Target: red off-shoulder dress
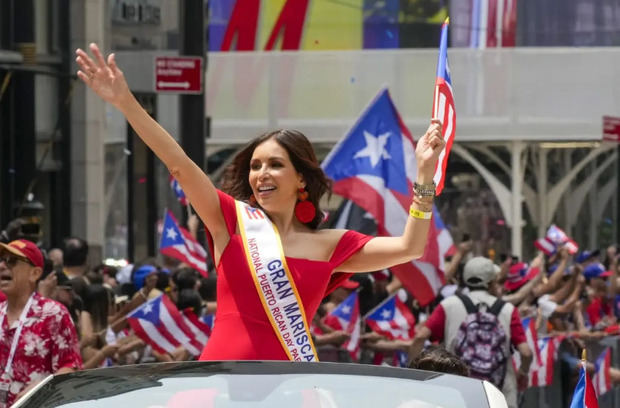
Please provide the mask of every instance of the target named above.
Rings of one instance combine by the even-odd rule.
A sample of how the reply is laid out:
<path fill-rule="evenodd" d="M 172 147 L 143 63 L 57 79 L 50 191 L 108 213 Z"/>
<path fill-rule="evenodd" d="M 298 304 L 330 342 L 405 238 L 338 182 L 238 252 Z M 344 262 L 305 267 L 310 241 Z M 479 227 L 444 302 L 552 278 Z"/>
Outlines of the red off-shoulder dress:
<path fill-rule="evenodd" d="M 284 360 L 288 359 L 270 323 L 260 300 L 249 268 L 247 264 L 241 236 L 236 232 L 237 220 L 234 198 L 218 190 L 221 207 L 231 239 L 223 252 L 217 270 L 217 309 L 214 328 L 211 336 L 201 355 L 199 360 Z M 372 237 L 349 230 L 341 238 L 329 260 L 322 261 L 285 257 L 305 310 L 307 321 L 311 322 L 323 297 L 350 275 L 341 272 L 332 276 L 332 271 L 339 265 L 364 246 Z"/>

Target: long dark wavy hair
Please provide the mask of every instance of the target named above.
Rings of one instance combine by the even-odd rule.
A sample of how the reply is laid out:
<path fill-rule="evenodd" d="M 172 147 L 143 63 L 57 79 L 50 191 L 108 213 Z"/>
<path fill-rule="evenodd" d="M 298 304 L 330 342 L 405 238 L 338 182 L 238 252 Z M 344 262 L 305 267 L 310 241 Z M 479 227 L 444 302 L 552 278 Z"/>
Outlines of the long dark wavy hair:
<path fill-rule="evenodd" d="M 321 223 L 324 217 L 319 205 L 320 198 L 326 193 L 331 193 L 332 182 L 324 173 L 319 164 L 311 144 L 303 133 L 296 130 L 282 129 L 266 132 L 248 143 L 235 157 L 224 173 L 221 185 L 222 190 L 238 200 L 248 201 L 253 191 L 249 183 L 250 162 L 255 148 L 262 143 L 272 138 L 287 151 L 295 170 L 302 175 L 306 185 L 305 189 L 308 193 L 308 200 L 316 207 L 316 214 L 312 221 L 305 224 L 313 229 L 317 229 Z"/>

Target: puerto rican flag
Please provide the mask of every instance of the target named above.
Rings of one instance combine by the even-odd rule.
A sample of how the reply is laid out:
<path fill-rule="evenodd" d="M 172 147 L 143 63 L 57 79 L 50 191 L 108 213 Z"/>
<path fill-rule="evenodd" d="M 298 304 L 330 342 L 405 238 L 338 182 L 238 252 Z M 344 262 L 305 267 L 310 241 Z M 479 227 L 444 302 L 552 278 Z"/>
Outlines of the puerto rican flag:
<path fill-rule="evenodd" d="M 170 211 L 166 211 L 165 216 L 160 246 L 160 253 L 182 261 L 197 270 L 201 275 L 206 277 L 208 275 L 206 262 L 207 254 L 205 250 L 196 239 L 193 238 L 189 231 L 184 228 L 180 227 L 173 215 Z"/>
<path fill-rule="evenodd" d="M 586 366 L 586 362 L 582 360 L 581 364 L 579 380 L 574 391 L 571 403 L 570 408 L 598 408 L 598 402 L 592 382 L 587 373 Z"/>
<path fill-rule="evenodd" d="M 215 320 L 215 314 L 206 314 L 201 317 L 200 320 L 209 327 L 212 332 L 214 326 Z"/>
<path fill-rule="evenodd" d="M 408 218 L 412 197 L 412 189 L 416 176 L 415 144 L 409 131 L 404 125 L 391 99 L 387 89 L 382 89 L 362 114 L 355 124 L 331 151 L 322 164 L 325 173 L 334 181 L 333 191 L 367 211 L 376 220 L 378 235 L 389 236 L 401 236 Z M 440 252 L 435 225 L 431 223 L 427 245 L 423 257 L 418 260 L 396 266 L 391 269 L 401 281 L 406 289 L 424 306 L 431 302 L 444 282 L 444 276 L 441 264 L 443 257 Z"/>
<path fill-rule="evenodd" d="M 548 230 L 546 237 L 553 242 L 558 246 L 562 245 L 566 246 L 570 254 L 576 254 L 579 248 L 576 242 L 572 239 L 561 229 L 555 225 L 551 225 Z"/>
<path fill-rule="evenodd" d="M 611 350 L 608 346 L 601 354 L 597 359 L 595 363 L 595 372 L 593 376 L 593 385 L 597 395 L 599 397 L 611 389 L 611 380 L 610 376 L 611 360 Z"/>
<path fill-rule="evenodd" d="M 409 340 L 413 338 L 415 331 L 415 319 L 411 311 L 405 303 L 407 295 L 405 291 L 401 289 L 386 299 L 368 314 L 365 320 L 366 324 L 375 332 L 384 336 L 391 340 Z"/>
<path fill-rule="evenodd" d="M 436 187 L 436 194 L 439 195 L 443 190 L 448 159 L 455 136 L 456 132 L 456 116 L 449 64 L 447 55 L 449 18 L 448 17 L 442 26 L 434 96 L 432 109 L 433 117 L 441 120 L 442 124 L 442 136 L 446 144 L 445 148 L 441 153 L 438 160 L 434 180 Z"/>
<path fill-rule="evenodd" d="M 328 326 L 336 330 L 342 330 L 349 334 L 350 338 L 342 344 L 342 348 L 346 349 L 354 360 L 359 360 L 360 354 L 361 319 L 359 305 L 358 292 L 354 291 L 341 303 L 324 318 L 324 323 Z"/>
<path fill-rule="evenodd" d="M 533 353 L 533 360 L 529 372 L 529 384 L 532 385 L 533 372 L 538 368 L 542 366 L 542 360 L 536 331 L 534 318 L 529 317 L 521 320 L 526 337 L 526 341 L 530 349 Z M 521 360 L 519 352 L 515 350 L 512 356 L 512 364 L 516 372 L 518 370 L 521 364 Z"/>
<path fill-rule="evenodd" d="M 543 387 L 551 385 L 553 381 L 554 366 L 556 349 L 555 348 L 555 341 L 549 337 L 538 339 L 538 349 L 541 361 L 538 365 L 535 361 L 530 369 L 529 378 L 529 385 L 534 387 L 539 386 Z"/>
<path fill-rule="evenodd" d="M 553 255 L 556 251 L 557 250 L 556 245 L 551 239 L 547 237 L 542 237 L 544 238 L 538 238 L 535 242 L 534 244 L 536 248 L 543 252 L 545 255 L 549 256 Z"/>
<path fill-rule="evenodd" d="M 185 325 L 190 329 L 194 336 L 197 342 L 203 347 L 205 346 L 208 340 L 211 335 L 211 327 L 208 325 L 193 312 L 191 308 L 189 308 L 182 311 L 182 315 Z"/>
<path fill-rule="evenodd" d="M 202 349 L 202 345 L 196 339 L 190 328 L 186 325 L 183 317 L 176 307 L 168 297 L 163 294 L 158 297 L 148 301 L 130 313 L 127 317 L 128 322 L 138 337 L 153 347 L 153 349 L 160 353 L 170 353 L 180 346 L 182 346 L 189 352 L 194 355 L 199 355 Z"/>
<path fill-rule="evenodd" d="M 537 332 L 535 326 L 535 321 L 533 317 L 530 317 L 522 319 L 522 324 L 526 337 L 527 343 L 530 348 L 534 354 L 533 365 L 541 366 L 541 356 L 538 344 Z"/>
<path fill-rule="evenodd" d="M 187 206 L 188 202 L 184 192 L 181 187 L 178 181 L 171 175 L 169 177 L 169 182 L 171 187 L 177 198 L 177 199 L 182 205 Z"/>

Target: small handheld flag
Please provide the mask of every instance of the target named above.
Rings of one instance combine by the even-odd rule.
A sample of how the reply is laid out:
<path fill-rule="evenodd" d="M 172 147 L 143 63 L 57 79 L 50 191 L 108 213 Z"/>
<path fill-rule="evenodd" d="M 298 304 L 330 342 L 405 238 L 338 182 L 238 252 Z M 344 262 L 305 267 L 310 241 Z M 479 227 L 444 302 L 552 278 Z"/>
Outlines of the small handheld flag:
<path fill-rule="evenodd" d="M 456 133 L 456 114 L 453 95 L 450 70 L 447 57 L 449 16 L 442 26 L 438 61 L 432 113 L 434 118 L 441 120 L 442 124 L 442 136 L 446 144 L 445 148 L 440 155 L 438 161 L 434 177 L 434 181 L 436 185 L 436 195 L 439 195 L 443 189 L 448 158 Z"/>
<path fill-rule="evenodd" d="M 128 322 L 138 337 L 150 345 L 157 351 L 161 353 L 172 353 L 177 347 L 182 346 L 193 355 L 199 355 L 203 345 L 197 340 L 195 335 L 192 331 L 186 324 L 181 314 L 176 307 L 168 297 L 163 295 L 148 301 L 128 314 L 127 318 Z"/>
<path fill-rule="evenodd" d="M 366 323 L 373 331 L 386 337 L 391 340 L 409 340 L 413 338 L 415 326 L 415 318 L 405 303 L 406 297 L 405 291 L 401 289 L 386 299 L 371 311 L 365 319 Z"/>
<path fill-rule="evenodd" d="M 160 253 L 182 261 L 186 263 L 198 271 L 201 275 L 206 277 L 208 274 L 206 260 L 207 254 L 205 250 L 195 238 L 185 229 L 179 226 L 176 220 L 170 211 L 166 211 L 165 216 L 160 247 Z"/>
<path fill-rule="evenodd" d="M 579 380 L 576 386 L 571 403 L 570 408 L 598 408 L 598 403 L 594 388 L 586 369 L 586 352 L 584 348 L 582 355 L 582 357 Z"/>
<path fill-rule="evenodd" d="M 177 199 L 182 205 L 187 206 L 188 202 L 184 192 L 181 187 L 178 181 L 171 175 L 169 177 L 169 182 L 171 187 L 177 198 Z"/>
<path fill-rule="evenodd" d="M 341 347 L 346 349 L 354 360 L 358 360 L 360 351 L 361 320 L 360 317 L 358 293 L 354 291 L 341 303 L 325 317 L 324 323 L 334 329 L 344 331 L 351 336 Z"/>

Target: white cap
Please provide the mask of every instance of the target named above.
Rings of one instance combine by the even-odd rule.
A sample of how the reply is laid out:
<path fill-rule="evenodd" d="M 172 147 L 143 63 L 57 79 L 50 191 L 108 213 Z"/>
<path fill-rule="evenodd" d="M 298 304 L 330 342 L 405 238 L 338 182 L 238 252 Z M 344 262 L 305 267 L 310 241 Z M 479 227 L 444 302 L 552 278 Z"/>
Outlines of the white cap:
<path fill-rule="evenodd" d="M 495 280 L 500 270 L 501 269 L 489 259 L 484 257 L 474 257 L 465 264 L 463 275 L 463 281 L 468 287 L 477 288 L 488 288 L 489 283 Z"/>

